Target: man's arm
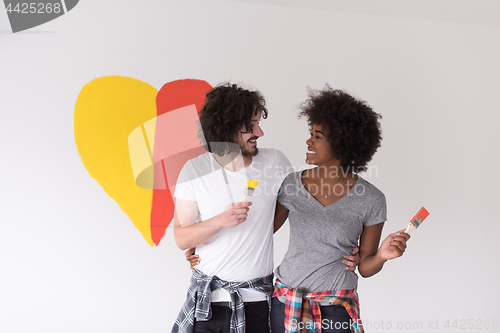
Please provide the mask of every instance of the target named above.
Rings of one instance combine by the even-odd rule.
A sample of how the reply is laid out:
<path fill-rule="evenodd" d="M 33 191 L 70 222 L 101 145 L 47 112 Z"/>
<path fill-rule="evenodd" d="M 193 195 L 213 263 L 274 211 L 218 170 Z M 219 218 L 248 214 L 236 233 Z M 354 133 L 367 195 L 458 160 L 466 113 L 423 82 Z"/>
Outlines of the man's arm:
<path fill-rule="evenodd" d="M 174 215 L 174 236 L 177 246 L 182 250 L 197 246 L 203 243 L 216 234 L 222 229 L 236 226 L 244 222 L 247 216 L 248 208 L 252 203 L 250 202 L 243 203 L 243 202 L 227 206 L 224 212 L 208 220 L 196 223 L 198 215 L 198 207 L 197 202 L 188 200 L 176 199 Z"/>

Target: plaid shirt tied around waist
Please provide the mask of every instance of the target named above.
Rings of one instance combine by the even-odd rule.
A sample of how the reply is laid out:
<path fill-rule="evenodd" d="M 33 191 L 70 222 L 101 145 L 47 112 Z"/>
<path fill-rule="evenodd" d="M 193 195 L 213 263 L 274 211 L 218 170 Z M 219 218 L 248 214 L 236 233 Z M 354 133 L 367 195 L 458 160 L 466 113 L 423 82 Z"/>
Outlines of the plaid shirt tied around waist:
<path fill-rule="evenodd" d="M 273 274 L 263 277 L 241 282 L 230 282 L 222 280 L 216 276 L 208 276 L 195 268 L 192 274 L 191 283 L 188 292 L 187 298 L 178 316 L 172 329 L 171 333 L 192 333 L 195 320 L 200 321 L 206 321 L 210 319 L 212 315 L 211 304 L 211 292 L 218 288 L 222 288 L 226 290 L 230 293 L 232 313 L 230 323 L 230 333 L 245 333 L 245 318 L 244 303 L 238 289 L 245 288 L 251 288 L 259 290 L 265 293 L 269 306 L 269 314 L 271 303 L 271 295 L 273 291 Z"/>
<path fill-rule="evenodd" d="M 304 289 L 299 287 L 295 288 L 289 288 L 276 279 L 273 297 L 277 297 L 285 295 L 285 322 L 284 324 L 286 333 L 299 332 L 298 322 L 303 323 L 301 333 L 321 333 L 321 314 L 318 302 L 329 302 L 338 304 L 344 306 L 352 319 L 352 323 L 351 330 L 355 333 L 364 333 L 360 318 L 359 302 L 356 289 L 346 290 L 322 291 L 323 292 L 306 293 Z"/>

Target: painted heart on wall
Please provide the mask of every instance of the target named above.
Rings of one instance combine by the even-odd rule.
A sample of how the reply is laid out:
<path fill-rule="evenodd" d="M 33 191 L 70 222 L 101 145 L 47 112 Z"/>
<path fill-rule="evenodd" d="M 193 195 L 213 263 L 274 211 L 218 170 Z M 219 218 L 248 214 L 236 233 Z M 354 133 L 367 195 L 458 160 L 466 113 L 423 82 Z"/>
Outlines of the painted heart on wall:
<path fill-rule="evenodd" d="M 74 119 L 74 129 L 76 145 L 85 168 L 111 198 L 116 201 L 151 246 L 158 245 L 173 217 L 174 205 L 172 195 L 180 170 L 187 160 L 205 152 L 202 139 L 198 138 L 198 113 L 203 105 L 206 91 L 212 88 L 206 81 L 193 79 L 177 80 L 165 84 L 159 91 L 150 85 L 137 79 L 120 76 L 105 76 L 93 80 L 83 87 L 76 101 Z"/>

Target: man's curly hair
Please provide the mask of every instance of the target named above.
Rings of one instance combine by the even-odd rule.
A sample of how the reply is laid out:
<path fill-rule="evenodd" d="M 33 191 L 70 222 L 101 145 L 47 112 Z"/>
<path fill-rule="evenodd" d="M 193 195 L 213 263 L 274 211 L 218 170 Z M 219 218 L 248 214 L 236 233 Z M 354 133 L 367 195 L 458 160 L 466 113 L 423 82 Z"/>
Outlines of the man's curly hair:
<path fill-rule="evenodd" d="M 219 85 L 207 92 L 204 107 L 199 111 L 201 129 L 198 135 L 204 134 L 206 142 L 205 148 L 211 152 L 221 156 L 232 151 L 232 145 L 216 145 L 210 146 L 210 142 L 227 142 L 234 143 L 242 128 L 245 127 L 247 133 L 252 131 L 251 121 L 252 117 L 260 112 L 262 118 L 266 119 L 268 115 L 263 96 L 257 91 L 250 91 L 235 84 L 225 83 Z"/>
<path fill-rule="evenodd" d="M 322 91 L 310 90 L 308 99 L 300 105 L 299 118 L 306 116 L 311 129 L 314 124 L 318 124 L 327 130 L 326 137 L 331 146 L 332 155 L 341 161 L 342 172 L 355 173 L 366 171 L 366 166 L 380 146 L 382 137 L 379 119 L 383 117 L 374 111 L 366 102 L 355 98 L 342 90 L 334 90 L 327 84 Z"/>

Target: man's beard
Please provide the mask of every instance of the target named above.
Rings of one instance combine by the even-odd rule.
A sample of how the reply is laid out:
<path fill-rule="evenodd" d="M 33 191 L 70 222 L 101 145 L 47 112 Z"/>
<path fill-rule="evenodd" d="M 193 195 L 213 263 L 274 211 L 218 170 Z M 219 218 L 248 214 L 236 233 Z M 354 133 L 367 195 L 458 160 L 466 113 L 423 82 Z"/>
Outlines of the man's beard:
<path fill-rule="evenodd" d="M 253 150 L 247 149 L 244 144 L 243 146 L 240 146 L 241 150 L 242 156 L 256 156 L 258 153 L 258 149 L 256 145 Z M 247 142 L 250 140 L 256 140 L 259 138 L 257 137 L 252 137 L 254 138 L 250 138 Z"/>
<path fill-rule="evenodd" d="M 255 149 L 252 151 L 248 151 L 250 150 L 244 149 L 242 147 L 242 155 L 245 156 L 256 156 L 258 153 L 258 149 L 256 146 Z"/>

